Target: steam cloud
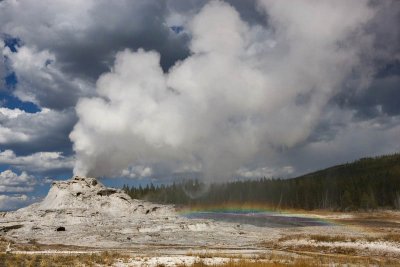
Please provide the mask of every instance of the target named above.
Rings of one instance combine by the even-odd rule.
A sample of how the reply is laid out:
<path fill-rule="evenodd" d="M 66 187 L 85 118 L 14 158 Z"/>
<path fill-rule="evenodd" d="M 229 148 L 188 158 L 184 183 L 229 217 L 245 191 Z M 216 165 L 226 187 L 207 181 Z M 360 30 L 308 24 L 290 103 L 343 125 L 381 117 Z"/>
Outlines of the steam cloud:
<path fill-rule="evenodd" d="M 258 2 L 260 11 L 264 13 L 268 26 L 250 25 L 244 22 L 234 8 L 222 1 L 213 1 L 206 5 L 185 27 L 192 37 L 190 45 L 191 55 L 182 61 L 177 62 L 166 74 L 161 70 L 159 53 L 140 49 L 136 51 L 124 50 L 117 54 L 114 66 L 109 73 L 103 74 L 97 81 L 97 97 L 80 99 L 76 108 L 79 120 L 70 136 L 76 153 L 75 175 L 114 176 L 130 173 L 131 177 L 161 173 L 198 172 L 210 179 L 222 179 L 230 177 L 257 157 L 270 154 L 283 147 L 292 147 L 308 137 L 317 123 L 326 104 L 337 93 L 345 88 L 344 84 L 356 76 L 359 86 L 369 82 L 362 74 L 370 71 L 365 65 L 362 54 L 370 52 L 373 39 L 365 30 L 367 23 L 374 15 L 374 9 L 366 0 L 354 1 L 341 0 L 335 1 L 306 0 L 293 2 L 263 0 Z"/>

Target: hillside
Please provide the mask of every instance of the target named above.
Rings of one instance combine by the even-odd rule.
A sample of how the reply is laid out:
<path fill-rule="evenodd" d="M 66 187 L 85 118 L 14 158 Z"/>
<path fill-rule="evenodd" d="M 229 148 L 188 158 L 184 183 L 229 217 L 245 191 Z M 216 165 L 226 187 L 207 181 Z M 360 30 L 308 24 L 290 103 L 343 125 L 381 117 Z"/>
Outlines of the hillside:
<path fill-rule="evenodd" d="M 124 186 L 124 190 L 133 198 L 145 199 L 157 202 L 190 205 L 222 205 L 232 203 L 249 203 L 265 205 L 275 209 L 283 208 L 318 209 L 347 210 L 385 208 L 400 208 L 400 154 L 394 154 L 370 158 L 363 158 L 354 162 L 339 165 L 291 179 L 282 179 L 262 178 L 255 180 L 238 181 L 221 184 L 206 185 L 196 181 L 188 181 L 167 186 L 155 187 L 151 185 L 144 188 L 139 188 Z"/>

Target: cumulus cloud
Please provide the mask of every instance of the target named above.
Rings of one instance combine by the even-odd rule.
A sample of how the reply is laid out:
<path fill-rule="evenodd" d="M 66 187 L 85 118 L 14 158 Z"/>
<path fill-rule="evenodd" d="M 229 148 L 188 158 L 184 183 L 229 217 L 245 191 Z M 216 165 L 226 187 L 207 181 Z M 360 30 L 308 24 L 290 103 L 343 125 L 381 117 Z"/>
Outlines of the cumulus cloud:
<path fill-rule="evenodd" d="M 60 170 L 71 169 L 74 161 L 72 157 L 67 157 L 63 156 L 61 152 L 38 152 L 30 155 L 24 156 L 18 156 L 11 150 L 0 151 L 0 164 L 6 164 L 11 165 L 15 168 L 22 170 L 33 172 L 44 172 L 52 170 Z"/>
<path fill-rule="evenodd" d="M 23 0 L 18 1 L 6 0 L 0 3 L 0 31 L 19 38 L 25 43 L 36 47 L 38 51 L 47 50 L 54 54 L 65 72 L 72 73 L 76 76 L 90 78 L 93 82 L 101 72 L 108 71 L 108 65 L 112 60 L 113 55 L 119 50 L 126 47 L 134 49 L 145 47 L 159 51 L 162 55 L 162 64 L 166 69 L 178 59 L 185 57 L 187 53 L 186 44 L 187 38 L 183 35 L 178 36 L 171 31 L 164 22 L 164 18 L 168 12 L 166 1 L 150 0 L 124 0 L 113 3 L 105 0 L 69 1 L 55 1 L 47 0 L 43 1 Z M 172 5 L 179 5 L 177 2 Z"/>
<path fill-rule="evenodd" d="M 14 192 L 12 193 L 28 192 L 33 191 L 33 186 L 37 183 L 36 179 L 32 176 L 27 174 L 27 172 L 23 172 L 19 175 L 11 170 L 6 170 L 0 173 L 0 192 Z"/>
<path fill-rule="evenodd" d="M 90 95 L 91 89 L 91 84 L 81 79 L 72 77 L 62 72 L 54 55 L 47 50 L 37 51 L 33 48 L 26 46 L 18 48 L 16 52 L 12 52 L 8 47 L 3 48 L 2 54 L 6 57 L 9 66 L 14 72 L 18 81 L 13 92 L 13 94 L 21 100 L 27 102 L 32 102 L 42 107 L 62 109 L 75 105 L 76 101 L 79 97 Z"/>
<path fill-rule="evenodd" d="M 25 205 L 31 201 L 29 197 L 28 196 L 24 194 L 20 195 L 1 195 L 0 193 L 0 210 L 12 210 L 22 206 L 23 205 Z"/>
<path fill-rule="evenodd" d="M 94 82 L 100 73 L 108 70 L 109 64 L 115 52 L 125 47 L 136 47 L 143 46 L 158 50 L 163 54 L 163 63 L 166 68 L 173 64 L 177 59 L 185 57 L 187 53 L 185 36 L 177 36 L 162 22 L 166 7 L 162 2 L 145 0 L 135 1 L 121 1 L 117 4 L 106 1 L 46 1 L 37 2 L 29 0 L 15 1 L 8 0 L 0 2 L 0 34 L 5 34 L 19 39 L 22 46 L 13 52 L 1 43 L 0 54 L 3 58 L 0 64 L 1 86 L 4 82 L 5 57 L 7 61 L 7 68 L 14 72 L 18 82 L 13 94 L 21 100 L 32 102 L 42 107 L 59 110 L 75 106 L 77 99 L 83 96 L 90 96 L 94 89 Z"/>
<path fill-rule="evenodd" d="M 193 17 L 208 3 L 211 1 L 207 0 L 189 0 L 183 1 L 167 0 L 167 14 L 165 19 L 168 26 L 183 26 L 184 29 Z M 264 15 L 258 11 L 257 0 L 249 0 L 245 1 L 239 0 L 225 0 L 225 2 L 233 6 L 240 15 L 242 19 L 250 24 L 260 24 L 265 25 L 267 22 Z"/>
<path fill-rule="evenodd" d="M 240 168 L 237 172 L 238 177 L 245 178 L 256 178 L 269 177 L 267 178 L 274 177 L 287 177 L 291 176 L 294 172 L 294 168 L 291 166 L 284 166 L 280 168 L 278 167 L 270 167 L 266 166 L 268 167 L 261 167 L 254 169 L 244 168 Z"/>
<path fill-rule="evenodd" d="M 1 57 L 0 62 L 0 90 L 2 90 L 5 84 L 4 83 L 5 78 L 6 76 L 5 59 L 2 57 Z M 2 43 L 2 41 L 0 38 L 0 43 Z M 1 56 L 1 52 L 0 55 Z"/>
<path fill-rule="evenodd" d="M 0 143 L 3 149 L 7 148 L 19 150 L 22 150 L 26 153 L 37 151 L 63 149 L 70 144 L 67 135 L 75 122 L 75 115 L 73 110 L 58 111 L 47 109 L 43 109 L 39 112 L 35 113 L 28 113 L 19 109 L 0 108 Z"/>
<path fill-rule="evenodd" d="M 132 167 L 124 169 L 121 173 L 117 175 L 117 177 L 134 178 L 140 178 L 149 177 L 153 174 L 153 170 L 149 167 L 137 166 L 133 167 Z"/>
<path fill-rule="evenodd" d="M 373 36 L 365 31 L 366 24 L 374 17 L 375 9 L 365 1 L 298 1 L 295 6 L 287 1 L 259 1 L 259 7 L 268 17 L 268 27 L 246 23 L 233 7 L 223 2 L 215 1 L 209 3 L 188 23 L 187 28 L 191 35 L 190 48 L 191 56 L 177 63 L 165 74 L 160 64 L 160 53 L 140 49 L 136 52 L 125 50 L 117 54 L 114 66 L 110 72 L 101 76 L 95 85 L 98 97 L 81 99 L 76 108 L 79 120 L 70 136 L 77 156 L 74 172 L 81 175 L 115 175 L 124 169 L 139 166 L 151 168 L 153 172 L 172 173 L 182 168 L 197 169 L 210 179 L 222 179 L 232 176 L 240 169 L 244 170 L 261 154 L 270 154 L 282 148 L 290 148 L 304 141 L 308 138 L 319 121 L 322 111 L 332 97 L 344 88 L 344 84 L 352 73 L 358 73 L 360 87 L 369 81 L 362 75 L 371 71 L 364 63 L 363 53 L 371 52 Z"/>

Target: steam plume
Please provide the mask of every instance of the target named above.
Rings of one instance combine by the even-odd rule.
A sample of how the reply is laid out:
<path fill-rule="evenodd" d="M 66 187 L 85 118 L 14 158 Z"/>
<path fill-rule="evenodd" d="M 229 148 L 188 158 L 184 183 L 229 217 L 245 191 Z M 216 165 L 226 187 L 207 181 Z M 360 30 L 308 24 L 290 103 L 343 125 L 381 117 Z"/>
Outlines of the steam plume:
<path fill-rule="evenodd" d="M 318 121 L 324 107 L 332 96 L 342 88 L 350 73 L 362 72 L 360 54 L 371 47 L 371 37 L 364 32 L 364 25 L 375 15 L 367 1 L 326 1 L 306 0 L 293 2 L 292 1 L 259 1 L 259 7 L 268 19 L 268 28 L 257 25 L 251 26 L 242 21 L 237 11 L 228 4 L 218 1 L 210 2 L 194 17 L 186 28 L 192 35 L 190 46 L 191 56 L 177 63 L 165 74 L 160 67 L 160 57 L 157 52 L 140 49 L 136 51 L 124 50 L 117 54 L 114 66 L 109 73 L 103 74 L 97 82 L 97 97 L 80 99 L 76 108 L 79 120 L 70 136 L 74 144 L 77 159 L 74 172 L 80 175 L 118 175 L 124 171 L 138 177 L 146 169 L 148 174 L 183 172 L 199 172 L 211 179 L 223 179 L 231 176 L 261 155 L 272 153 L 279 147 L 291 147 L 306 139 Z"/>

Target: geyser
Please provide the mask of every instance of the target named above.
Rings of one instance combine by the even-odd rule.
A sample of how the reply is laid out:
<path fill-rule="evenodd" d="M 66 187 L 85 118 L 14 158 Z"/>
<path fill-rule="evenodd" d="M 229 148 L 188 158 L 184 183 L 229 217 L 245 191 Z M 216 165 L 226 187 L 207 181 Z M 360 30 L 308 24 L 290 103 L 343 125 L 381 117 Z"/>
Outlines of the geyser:
<path fill-rule="evenodd" d="M 160 66 L 160 57 L 157 52 L 140 50 L 136 51 L 124 50 L 117 54 L 115 63 L 110 72 L 103 74 L 97 81 L 97 97 L 80 99 L 76 109 L 79 120 L 70 136 L 76 153 L 76 162 L 74 173 L 78 175 L 109 176 L 125 175 L 131 177 L 192 172 L 201 173 L 208 179 L 221 179 L 230 177 L 250 163 L 257 165 L 264 156 L 275 152 L 277 147 L 291 147 L 306 139 L 318 121 L 325 106 L 332 96 L 344 88 L 343 83 L 351 73 L 361 73 L 363 69 L 360 58 L 361 53 L 370 49 L 369 36 L 365 33 L 364 26 L 373 16 L 373 10 L 366 1 L 299 1 L 294 5 L 287 1 L 265 1 L 259 1 L 260 10 L 268 16 L 268 27 L 246 24 L 233 7 L 221 1 L 210 2 L 197 14 L 185 28 L 191 34 L 190 57 L 178 62 L 165 74 Z"/>

